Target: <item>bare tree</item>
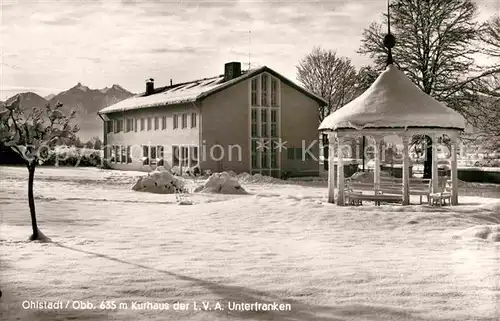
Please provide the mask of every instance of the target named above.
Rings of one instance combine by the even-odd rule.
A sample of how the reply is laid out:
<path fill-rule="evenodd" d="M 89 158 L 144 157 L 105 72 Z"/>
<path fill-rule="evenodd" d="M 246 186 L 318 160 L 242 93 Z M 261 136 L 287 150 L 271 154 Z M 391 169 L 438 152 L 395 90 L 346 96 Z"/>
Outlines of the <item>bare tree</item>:
<path fill-rule="evenodd" d="M 500 150 L 500 70 L 488 76 L 477 79 L 467 84 L 466 89 L 471 100 L 464 112 L 472 125 L 474 126 L 474 130 L 467 138 L 488 151 L 496 150 Z M 500 15 L 495 15 L 481 26 L 480 41 L 478 45 L 482 54 L 487 56 L 491 65 L 486 68 L 492 70 L 500 68 Z"/>
<path fill-rule="evenodd" d="M 364 66 L 359 69 L 357 77 L 357 84 L 356 82 L 357 91 L 358 95 L 362 94 L 365 91 L 370 87 L 377 78 L 379 75 L 381 70 L 376 70 L 378 69 L 373 66 Z"/>
<path fill-rule="evenodd" d="M 497 14 L 483 24 L 480 34 L 480 39 L 482 43 L 481 49 L 480 49 L 482 53 L 496 59 L 496 63 L 493 65 L 497 67 L 500 66 L 500 15 Z"/>
<path fill-rule="evenodd" d="M 26 116 L 20 106 L 20 97 L 16 97 L 18 98 L 0 109 L 0 142 L 9 147 L 22 157 L 29 173 L 28 184 L 28 200 L 30 211 L 33 233 L 29 240 L 40 240 L 44 238 L 43 234 L 39 230 L 37 224 L 33 190 L 34 177 L 36 166 L 42 163 L 44 159 L 48 159 L 52 149 L 57 142 L 63 142 L 67 139 L 73 138 L 78 130 L 78 126 L 71 126 L 70 123 L 76 113 L 72 112 L 66 116 L 61 110 L 62 104 L 58 104 L 52 108 L 49 104 L 43 109 L 35 108 Z"/>
<path fill-rule="evenodd" d="M 431 1 L 411 0 L 392 1 L 391 22 L 392 30 L 397 40 L 397 44 L 393 49 L 395 62 L 418 87 L 426 93 L 458 111 L 464 113 L 466 105 L 475 99 L 467 88 L 469 84 L 495 73 L 497 69 L 493 68 L 478 72 L 473 56 L 480 51 L 473 45 L 478 39 L 480 27 L 475 19 L 477 10 L 477 6 L 470 0 L 435 0 Z M 382 45 L 385 32 L 386 16 L 383 23 L 372 23 L 363 33 L 362 43 L 359 52 L 370 56 L 378 66 L 384 65 L 388 50 Z M 427 151 L 424 166 L 424 177 L 431 177 L 431 142 L 428 136 L 423 137 L 415 137 L 414 143 L 426 141 Z"/>
<path fill-rule="evenodd" d="M 328 115 L 349 102 L 356 97 L 357 93 L 356 87 L 357 73 L 349 58 L 337 56 L 336 52 L 329 50 L 322 49 L 321 47 L 315 47 L 312 52 L 305 56 L 296 67 L 297 69 L 297 79 L 309 90 L 327 100 L 328 106 L 320 106 L 319 121 L 321 121 Z"/>

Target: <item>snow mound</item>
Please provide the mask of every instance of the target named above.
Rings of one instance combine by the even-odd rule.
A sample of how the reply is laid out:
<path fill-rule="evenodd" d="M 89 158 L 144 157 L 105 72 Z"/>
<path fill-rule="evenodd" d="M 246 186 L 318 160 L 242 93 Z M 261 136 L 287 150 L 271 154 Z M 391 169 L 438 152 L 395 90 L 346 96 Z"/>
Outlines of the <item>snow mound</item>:
<path fill-rule="evenodd" d="M 459 233 L 454 235 L 454 238 L 475 239 L 490 240 L 493 242 L 500 242 L 500 225 L 477 225 L 467 229 Z"/>
<path fill-rule="evenodd" d="M 496 214 L 500 215 L 500 203 L 498 203 L 494 204 L 491 208 L 491 211 Z"/>
<path fill-rule="evenodd" d="M 158 166 L 156 169 L 159 171 L 170 171 L 171 173 L 172 169 L 172 168 L 168 162 L 164 162 L 164 165 L 162 166 Z"/>
<path fill-rule="evenodd" d="M 210 176 L 201 186 L 197 187 L 194 191 L 196 192 L 209 193 L 232 194 L 247 194 L 246 190 L 242 187 L 236 178 L 231 176 L 228 172 L 223 172 L 221 173 L 215 173 Z"/>
<path fill-rule="evenodd" d="M 189 167 L 185 167 L 181 168 L 178 166 L 173 166 L 175 167 L 167 168 L 167 170 L 171 171 L 174 175 L 179 176 L 196 176 L 200 175 L 200 168 L 197 166 Z"/>
<path fill-rule="evenodd" d="M 248 173 L 245 173 L 247 172 L 236 175 L 236 177 L 240 182 L 245 183 L 276 183 L 281 182 L 281 180 L 270 176 L 264 176 L 260 174 L 256 174 L 252 175 Z"/>
<path fill-rule="evenodd" d="M 182 175 L 181 170 L 179 166 L 175 166 L 171 168 L 171 172 L 175 175 L 177 176 L 181 176 Z"/>
<path fill-rule="evenodd" d="M 492 233 L 491 232 L 490 237 L 489 237 L 492 242 L 500 242 L 500 232 L 494 232 L 496 233 Z"/>
<path fill-rule="evenodd" d="M 132 186 L 132 190 L 137 191 L 153 193 L 164 194 L 173 194 L 177 191 L 181 191 L 184 190 L 184 182 L 174 176 L 171 172 L 166 170 L 164 171 L 156 169 L 156 170 L 150 173 L 146 176 L 139 177 L 136 183 Z"/>

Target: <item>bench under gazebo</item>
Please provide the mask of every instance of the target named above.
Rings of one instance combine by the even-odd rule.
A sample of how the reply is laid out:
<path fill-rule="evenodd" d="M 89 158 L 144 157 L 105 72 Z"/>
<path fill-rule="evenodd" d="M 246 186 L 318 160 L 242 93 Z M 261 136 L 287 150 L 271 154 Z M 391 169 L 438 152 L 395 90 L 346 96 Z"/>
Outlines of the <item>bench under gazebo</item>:
<path fill-rule="evenodd" d="M 438 183 L 437 145 L 441 137 L 448 136 L 451 149 L 450 161 L 451 175 L 449 198 L 452 205 L 458 205 L 457 148 L 459 133 L 465 129 L 465 119 L 457 112 L 434 99 L 415 86 L 407 76 L 393 64 L 391 50 L 395 42 L 390 32 L 384 41 L 389 50 L 386 70 L 382 72 L 373 84 L 360 96 L 324 119 L 318 129 L 328 135 L 329 141 L 328 191 L 328 199 L 329 203 L 335 203 L 334 191 L 337 184 L 338 196 L 336 203 L 341 206 L 346 205 L 346 195 L 343 159 L 343 151 L 347 140 L 363 136 L 371 137 L 374 141 L 374 157 L 373 194 L 365 199 L 377 201 L 391 200 L 390 195 L 384 198 L 380 172 L 380 145 L 384 137 L 395 135 L 401 138 L 403 147 L 402 152 L 402 184 L 393 184 L 392 191 L 393 199 L 399 201 L 404 205 L 410 205 L 410 174 L 409 143 L 414 135 L 426 135 L 432 140 L 432 176 L 430 182 L 430 196 L 439 197 L 443 195 Z M 335 172 L 334 159 L 335 140 L 337 144 L 337 182 L 335 182 Z"/>

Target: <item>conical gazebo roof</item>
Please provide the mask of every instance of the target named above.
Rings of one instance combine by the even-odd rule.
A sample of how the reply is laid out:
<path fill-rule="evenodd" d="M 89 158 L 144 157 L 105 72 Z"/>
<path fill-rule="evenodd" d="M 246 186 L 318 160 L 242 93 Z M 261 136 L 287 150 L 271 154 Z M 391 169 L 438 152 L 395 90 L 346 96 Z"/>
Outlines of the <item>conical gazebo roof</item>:
<path fill-rule="evenodd" d="M 336 130 L 346 128 L 362 129 L 375 128 L 442 128 L 463 130 L 466 124 L 465 119 L 459 113 L 439 102 L 418 88 L 397 66 L 390 64 L 379 76 L 373 84 L 360 96 L 324 119 L 318 130 Z"/>

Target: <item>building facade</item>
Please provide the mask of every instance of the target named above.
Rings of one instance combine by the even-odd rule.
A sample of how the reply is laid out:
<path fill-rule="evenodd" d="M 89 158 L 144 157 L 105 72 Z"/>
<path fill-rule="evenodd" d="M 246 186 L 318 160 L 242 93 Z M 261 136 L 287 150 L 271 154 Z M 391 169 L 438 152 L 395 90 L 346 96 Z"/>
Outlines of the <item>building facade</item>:
<path fill-rule="evenodd" d="M 226 63 L 224 75 L 159 88 L 155 88 L 153 79 L 147 80 L 145 92 L 103 109 L 99 113 L 104 122 L 105 164 L 112 169 L 152 171 L 156 166 L 177 167 L 183 170 L 197 167 L 201 170 L 245 172 L 279 177 L 286 173 L 290 175 L 318 175 L 319 142 L 317 133 L 319 105 L 326 103 L 323 99 L 309 92 L 266 66 L 241 73 L 241 63 Z"/>

